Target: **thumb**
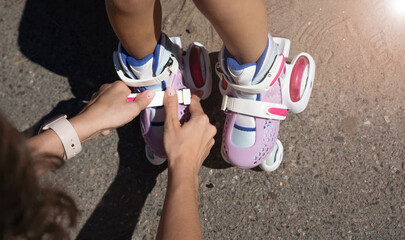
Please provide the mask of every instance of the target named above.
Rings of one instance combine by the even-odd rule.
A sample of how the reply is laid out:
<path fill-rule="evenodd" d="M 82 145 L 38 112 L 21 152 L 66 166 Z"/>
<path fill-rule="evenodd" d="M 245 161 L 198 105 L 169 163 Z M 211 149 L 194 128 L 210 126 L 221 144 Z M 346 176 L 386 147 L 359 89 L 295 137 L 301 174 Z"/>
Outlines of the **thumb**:
<path fill-rule="evenodd" d="M 167 87 L 165 92 L 164 101 L 164 106 L 166 114 L 166 117 L 165 122 L 169 124 L 173 124 L 176 126 L 180 126 L 178 116 L 178 98 L 176 90 L 172 87 Z"/>
<path fill-rule="evenodd" d="M 137 115 L 134 116 L 140 115 L 138 114 L 147 107 L 153 99 L 155 95 L 155 92 L 152 90 L 146 90 L 137 96 L 133 102 L 128 102 L 132 107 L 133 108 L 133 112 Z"/>

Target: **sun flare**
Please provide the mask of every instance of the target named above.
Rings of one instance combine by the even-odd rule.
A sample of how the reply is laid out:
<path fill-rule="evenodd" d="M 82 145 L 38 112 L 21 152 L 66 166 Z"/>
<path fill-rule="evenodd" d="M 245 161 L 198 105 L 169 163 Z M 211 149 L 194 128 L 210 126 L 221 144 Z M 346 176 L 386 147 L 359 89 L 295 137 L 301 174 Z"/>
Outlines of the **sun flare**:
<path fill-rule="evenodd" d="M 391 7 L 394 12 L 398 15 L 403 16 L 405 15 L 405 0 L 391 0 Z"/>

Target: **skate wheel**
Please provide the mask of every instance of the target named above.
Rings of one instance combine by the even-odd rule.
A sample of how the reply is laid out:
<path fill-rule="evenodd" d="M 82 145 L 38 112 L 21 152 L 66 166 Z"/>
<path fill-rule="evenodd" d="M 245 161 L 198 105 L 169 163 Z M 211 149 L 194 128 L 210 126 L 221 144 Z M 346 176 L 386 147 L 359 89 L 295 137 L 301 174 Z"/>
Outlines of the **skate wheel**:
<path fill-rule="evenodd" d="M 283 147 L 281 141 L 280 141 L 277 139 L 276 143 L 273 148 L 272 151 L 265 161 L 263 161 L 260 165 L 261 169 L 267 172 L 275 171 L 280 165 L 282 161 L 283 157 Z"/>
<path fill-rule="evenodd" d="M 145 150 L 146 156 L 150 163 L 154 165 L 159 165 L 163 164 L 166 160 L 165 158 L 161 158 L 155 155 L 154 154 L 149 148 L 148 146 L 145 146 Z"/>
<path fill-rule="evenodd" d="M 197 42 L 193 42 L 189 47 L 186 52 L 184 59 L 184 71 L 185 75 L 184 80 L 187 87 L 191 89 L 192 93 L 199 91 L 203 92 L 202 100 L 206 99 L 211 93 L 212 89 L 211 65 L 208 53 L 203 45 Z"/>
<path fill-rule="evenodd" d="M 308 104 L 310 96 L 312 91 L 315 74 L 315 63 L 313 59 L 309 54 L 305 53 L 301 53 L 294 58 L 291 64 L 287 64 L 286 69 L 287 74 L 285 78 L 287 82 L 283 85 L 282 92 L 283 103 L 294 113 L 299 113 L 305 110 Z"/>
<path fill-rule="evenodd" d="M 291 75 L 290 84 L 290 97 L 293 102 L 297 102 L 302 99 L 301 98 L 305 90 L 308 77 L 309 59 L 304 56 L 300 56 L 293 67 Z"/>
<path fill-rule="evenodd" d="M 202 51 L 201 47 L 195 45 L 190 48 L 190 59 L 189 57 L 190 70 L 193 81 L 196 87 L 199 88 L 203 87 L 204 85 L 203 73 L 201 68 L 202 64 L 201 59 Z"/>

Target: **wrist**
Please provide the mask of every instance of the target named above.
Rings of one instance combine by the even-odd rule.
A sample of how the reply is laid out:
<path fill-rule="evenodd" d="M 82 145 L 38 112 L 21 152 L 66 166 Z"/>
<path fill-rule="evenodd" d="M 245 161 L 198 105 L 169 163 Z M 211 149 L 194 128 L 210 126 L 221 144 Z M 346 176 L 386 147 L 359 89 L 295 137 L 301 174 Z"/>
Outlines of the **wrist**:
<path fill-rule="evenodd" d="M 186 172 L 182 171 L 170 171 L 169 169 L 168 176 L 168 187 L 173 188 L 180 190 L 190 191 L 197 196 L 198 194 L 198 176 L 193 174 L 190 174 Z"/>
<path fill-rule="evenodd" d="M 97 129 L 98 124 L 93 121 L 92 118 L 85 113 L 81 113 L 70 119 L 69 120 L 72 125 L 76 131 L 81 143 L 82 143 L 88 140 L 98 132 L 102 130 L 101 129 Z"/>
<path fill-rule="evenodd" d="M 62 144 L 65 153 L 63 158 L 66 160 L 71 158 L 77 155 L 81 150 L 81 142 L 78 135 L 76 130 L 69 120 L 68 122 L 66 115 L 59 115 L 59 116 L 49 120 L 42 125 L 40 132 L 52 129 L 52 131 L 48 132 L 49 138 L 50 137 L 49 133 L 54 132 L 58 137 Z"/>
<path fill-rule="evenodd" d="M 173 160 L 169 158 L 168 163 L 168 173 L 169 181 L 172 181 L 179 185 L 188 184 L 192 183 L 191 184 L 196 187 L 198 186 L 198 169 L 196 169 L 192 166 L 193 162 L 191 161 L 184 161 L 177 159 L 174 162 Z"/>
<path fill-rule="evenodd" d="M 183 175 L 190 175 L 190 177 L 194 176 L 198 176 L 198 168 L 196 171 L 193 166 L 196 162 L 190 159 L 192 158 L 184 157 L 185 156 L 171 157 L 169 155 L 168 160 L 168 171 L 170 172 L 179 173 Z"/>

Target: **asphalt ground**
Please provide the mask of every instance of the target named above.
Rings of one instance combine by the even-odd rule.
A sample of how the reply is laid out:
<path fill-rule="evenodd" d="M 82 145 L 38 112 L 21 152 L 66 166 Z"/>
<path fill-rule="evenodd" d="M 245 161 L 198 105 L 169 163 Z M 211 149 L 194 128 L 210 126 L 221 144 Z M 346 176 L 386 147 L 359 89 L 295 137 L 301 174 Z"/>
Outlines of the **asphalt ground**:
<path fill-rule="evenodd" d="M 268 173 L 256 169 L 244 170 L 230 166 L 221 159 L 220 150 L 221 134 L 225 116 L 220 110 L 221 97 L 217 87 L 218 79 L 214 74 L 213 95 L 202 104 L 213 124 L 218 127 L 217 142 L 200 172 L 199 208 L 204 239 L 405 239 L 405 57 L 405 13 L 399 13 L 400 7 L 391 8 L 392 0 L 368 0 L 348 1 L 315 0 L 311 1 L 266 1 L 271 35 L 291 38 L 291 57 L 303 51 L 310 53 L 316 61 L 317 69 L 313 92 L 308 108 L 302 113 L 297 115 L 290 113 L 281 124 L 279 138 L 285 147 L 283 163 L 277 171 Z M 117 80 L 112 63 L 112 53 L 118 42 L 108 22 L 103 1 L 19 0 L 0 1 L 0 109 L 16 127 L 27 135 L 32 135 L 43 121 L 58 113 L 66 113 L 71 116 L 78 112 L 101 84 Z M 41 182 L 64 189 L 74 198 L 81 212 L 78 225 L 71 233 L 72 239 L 153 239 L 156 233 L 164 199 L 167 177 L 166 164 L 158 167 L 149 164 L 145 157 L 143 140 L 140 136 L 139 119 L 106 136 L 86 143 L 80 156 L 70 160 L 62 169 L 43 176 Z M 190 1 L 163 1 L 163 29 L 169 36 L 181 36 L 185 47 L 194 40 L 206 45 L 214 65 L 222 43 L 215 31 Z"/>

